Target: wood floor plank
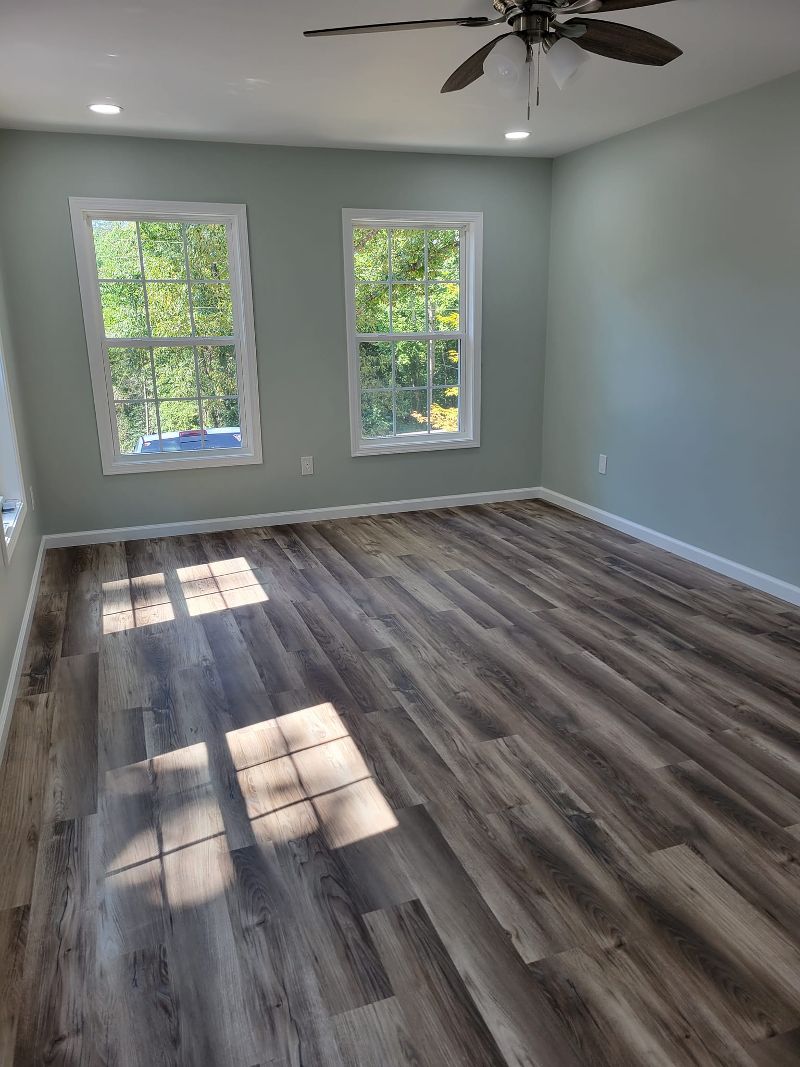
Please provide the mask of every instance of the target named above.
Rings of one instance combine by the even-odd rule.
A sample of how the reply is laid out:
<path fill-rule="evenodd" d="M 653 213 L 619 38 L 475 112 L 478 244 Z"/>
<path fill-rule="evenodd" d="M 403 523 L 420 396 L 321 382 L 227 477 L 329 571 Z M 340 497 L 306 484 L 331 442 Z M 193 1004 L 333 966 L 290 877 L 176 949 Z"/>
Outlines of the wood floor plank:
<path fill-rule="evenodd" d="M 180 1044 L 179 1018 L 180 1006 L 173 987 L 166 948 L 162 943 L 104 960 L 97 973 L 101 989 L 99 1013 L 98 1061 L 110 1067 L 176 1067 L 185 1061 Z"/>
<path fill-rule="evenodd" d="M 749 1051 L 758 1067 L 795 1067 L 800 1060 L 800 1028 L 787 1033 L 775 1036 L 751 1046 Z"/>
<path fill-rule="evenodd" d="M 654 963 L 650 954 L 632 945 L 599 953 L 576 949 L 534 964 L 530 970 L 580 1050 L 581 1062 L 596 1067 L 711 1067 L 755 1067 L 749 1053 L 712 1014 L 708 1013 L 703 1002 L 685 996 L 686 981 L 682 973 Z"/>
<path fill-rule="evenodd" d="M 13 862 L 4 864 L 4 872 L 0 880 L 0 910 L 6 910 L 30 903 L 42 823 L 43 784 L 47 775 L 53 706 L 47 695 L 20 698 L 15 704 L 11 726 L 0 770 L 0 855 L 13 858 Z"/>
<path fill-rule="evenodd" d="M 53 589 L 46 584 L 44 576 L 35 608 L 22 669 L 19 696 L 43 694 L 50 691 L 52 674 L 60 656 L 66 614 L 67 592 L 65 588 Z"/>
<path fill-rule="evenodd" d="M 91 814 L 97 810 L 98 744 L 98 653 L 91 653 L 61 658 L 55 673 L 51 698 L 53 706 L 48 774 L 43 803 L 43 818 L 48 821 L 69 819 Z"/>
<path fill-rule="evenodd" d="M 313 806 L 307 801 L 259 821 L 255 832 L 268 834 L 275 844 L 275 852 L 305 939 L 305 958 L 315 971 L 326 1012 L 333 1015 L 382 1000 L 392 995 L 391 986 L 376 951 L 358 905 L 350 891 L 346 870 L 326 842 L 320 826 L 321 820 Z"/>
<path fill-rule="evenodd" d="M 408 808 L 398 813 L 401 831 L 394 841 L 437 933 L 471 994 L 506 1062 L 513 1067 L 532 1067 L 537 1064 L 578 1065 L 578 1060 L 545 1001 L 472 882 L 423 808 Z"/>
<path fill-rule="evenodd" d="M 225 888 L 231 876 L 228 854 L 212 839 L 198 838 L 194 844 L 186 835 L 182 844 L 165 850 L 162 862 L 167 936 L 166 945 L 171 967 L 171 980 L 180 1009 L 177 1016 L 179 1063 L 184 1067 L 201 1063 L 212 1063 L 221 1067 L 243 1067 L 258 1060 L 258 1050 L 246 1009 L 241 963 L 225 900 Z M 195 822 L 195 833 L 205 828 Z"/>
<path fill-rule="evenodd" d="M 734 889 L 689 848 L 683 845 L 655 854 L 651 860 L 654 872 L 650 889 L 668 902 L 670 912 L 714 949 L 729 966 L 730 982 L 740 1014 L 740 1025 L 749 1031 L 752 1038 L 769 1036 L 771 1032 L 787 1030 L 800 1024 L 800 951 L 783 931 L 737 894 Z M 750 1012 L 743 1011 L 745 999 L 750 1001 Z"/>
<path fill-rule="evenodd" d="M 234 934 L 238 946 L 244 986 L 245 1007 L 261 1061 L 291 1064 L 336 1062 L 338 1056 L 332 1031 L 329 1026 L 315 969 L 304 962 L 305 939 L 292 904 L 290 892 L 271 844 L 262 842 L 230 853 L 233 876 L 226 888 L 226 900 Z"/>
<path fill-rule="evenodd" d="M 102 785 L 99 818 L 101 840 L 99 844 L 102 879 L 98 904 L 98 956 L 102 962 L 141 950 L 155 952 L 165 939 L 165 905 L 162 834 L 158 825 L 155 787 L 157 780 L 152 764 L 141 762 L 106 772 Z"/>
<path fill-rule="evenodd" d="M 398 906 L 374 912 L 367 917 L 367 922 L 389 976 L 399 1004 L 420 1049 L 419 1061 L 433 1067 L 438 1064 L 452 1063 L 467 1067 L 486 1067 L 503 1064 L 504 1059 L 422 905 L 417 899 Z"/>
<path fill-rule="evenodd" d="M 23 964 L 28 932 L 29 909 L 26 905 L 0 911 L 0 1063 L 9 1064 L 13 1062 L 18 1020 L 22 994 Z"/>
<path fill-rule="evenodd" d="M 408 718 L 397 712 L 385 717 L 382 729 L 392 735 L 409 769 L 415 768 L 420 778 L 415 783 L 429 798 L 428 809 L 443 837 L 477 887 L 485 903 L 511 939 L 520 956 L 528 962 L 555 950 L 548 939 L 536 892 L 523 867 L 517 862 L 518 853 L 510 837 L 501 826 L 490 827 L 486 819 L 473 809 L 458 782 Z"/>
<path fill-rule="evenodd" d="M 58 1062 L 88 1066 L 96 1062 L 97 1039 L 95 1008 L 96 991 L 93 980 L 97 934 L 95 924 L 98 851 L 98 826 L 96 814 L 49 824 L 43 829 L 33 892 L 24 965 L 23 991 L 14 1062 L 20 1064 Z"/>
<path fill-rule="evenodd" d="M 336 1015 L 334 1022 L 344 1067 L 372 1067 L 376 1064 L 391 1064 L 395 1067 L 418 1067 L 422 1062 L 416 1047 L 419 1035 L 412 1035 L 397 999 L 389 998 L 379 1002 Z"/>

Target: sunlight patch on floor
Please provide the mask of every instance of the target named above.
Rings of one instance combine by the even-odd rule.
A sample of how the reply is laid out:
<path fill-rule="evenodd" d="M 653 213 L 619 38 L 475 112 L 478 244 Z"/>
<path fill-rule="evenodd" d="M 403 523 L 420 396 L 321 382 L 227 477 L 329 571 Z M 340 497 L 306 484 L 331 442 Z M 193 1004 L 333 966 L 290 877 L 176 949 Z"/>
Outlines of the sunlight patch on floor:
<path fill-rule="evenodd" d="M 395 828 L 399 824 L 341 718 L 330 702 L 303 709 L 272 720 L 280 733 L 268 736 L 270 757 L 259 763 L 253 758 L 267 739 L 263 724 L 226 734 L 241 793 L 256 836 L 275 842 L 284 842 L 319 831 L 330 848 L 338 848 Z"/>
<path fill-rule="evenodd" d="M 102 587 L 102 626 L 105 634 L 174 621 L 177 613 L 194 617 L 269 601 L 268 595 L 245 558 L 237 558 L 177 568 L 175 574 L 179 582 L 180 602 L 172 602 L 165 572 L 157 572 L 129 579 L 105 582 Z"/>
<path fill-rule="evenodd" d="M 139 926 L 150 907 L 172 907 L 196 907 L 221 896 L 229 886 L 233 867 L 223 859 L 244 826 L 255 843 L 272 846 L 319 834 L 329 849 L 340 848 L 396 828 L 398 823 L 343 720 L 331 703 L 323 703 L 226 733 L 224 745 L 201 741 L 107 773 L 104 818 L 115 831 L 107 840 L 104 858 L 111 941 L 124 947 L 126 925 Z M 247 820 L 232 817 L 229 799 L 240 794 Z"/>

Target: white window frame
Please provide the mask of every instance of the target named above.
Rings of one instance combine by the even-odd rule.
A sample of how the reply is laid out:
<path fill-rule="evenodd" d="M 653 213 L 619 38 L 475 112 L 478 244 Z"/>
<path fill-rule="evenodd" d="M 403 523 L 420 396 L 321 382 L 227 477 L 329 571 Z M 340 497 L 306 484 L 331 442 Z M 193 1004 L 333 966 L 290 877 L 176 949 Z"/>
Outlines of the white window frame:
<path fill-rule="evenodd" d="M 7 565 L 10 562 L 28 512 L 28 506 L 10 391 L 10 384 L 4 354 L 2 337 L 0 337 L 0 423 L 0 477 L 0 503 L 3 499 L 2 489 L 11 490 L 19 502 L 6 530 L 0 514 L 0 560 Z"/>
<path fill-rule="evenodd" d="M 69 201 L 101 454 L 103 473 L 107 475 L 262 463 L 262 452 L 255 335 L 246 212 L 244 204 L 229 204 L 71 197 Z M 92 219 L 116 219 L 130 221 L 177 221 L 187 223 L 221 223 L 227 227 L 230 280 L 234 322 L 234 334 L 221 342 L 236 346 L 240 424 L 242 439 L 241 448 L 131 455 L 122 454 L 119 448 L 114 401 L 107 347 L 123 346 L 127 340 L 131 347 L 177 347 L 188 341 L 196 344 L 200 338 L 148 338 L 145 343 L 140 339 L 106 339 L 101 305 L 92 227 Z"/>
<path fill-rule="evenodd" d="M 353 457 L 473 447 L 480 446 L 480 379 L 483 213 L 477 212 L 365 210 L 343 209 L 343 232 L 351 451 Z M 413 434 L 366 439 L 362 433 L 360 361 L 359 346 L 363 341 L 430 340 L 436 334 L 361 334 L 356 331 L 353 230 L 362 226 L 409 228 L 458 228 L 462 230 L 460 291 L 461 303 L 460 331 L 456 334 L 442 333 L 443 338 L 457 337 L 460 342 L 460 370 L 459 393 L 460 428 L 458 433 Z"/>

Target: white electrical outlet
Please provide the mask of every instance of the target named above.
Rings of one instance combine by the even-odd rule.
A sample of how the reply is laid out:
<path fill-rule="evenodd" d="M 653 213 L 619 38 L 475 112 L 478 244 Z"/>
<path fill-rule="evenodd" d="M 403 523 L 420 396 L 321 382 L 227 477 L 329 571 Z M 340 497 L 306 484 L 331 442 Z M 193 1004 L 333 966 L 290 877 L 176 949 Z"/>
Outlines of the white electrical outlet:
<path fill-rule="evenodd" d="M 301 476 L 308 476 L 314 474 L 314 463 L 313 456 L 307 456 L 305 457 L 301 457 Z"/>
<path fill-rule="evenodd" d="M 608 457 L 604 454 L 600 454 L 599 459 L 598 470 L 601 475 L 607 475 L 607 467 Z"/>

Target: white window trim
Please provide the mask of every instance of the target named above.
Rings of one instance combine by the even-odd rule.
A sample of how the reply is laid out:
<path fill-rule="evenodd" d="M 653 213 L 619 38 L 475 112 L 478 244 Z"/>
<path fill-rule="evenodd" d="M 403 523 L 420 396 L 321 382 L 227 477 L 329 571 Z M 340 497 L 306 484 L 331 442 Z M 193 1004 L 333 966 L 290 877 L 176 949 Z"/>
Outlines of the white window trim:
<path fill-rule="evenodd" d="M 28 506 L 17 436 L 8 374 L 6 365 L 2 339 L 0 336 L 0 416 L 4 406 L 8 421 L 8 438 L 10 439 L 12 458 L 18 481 L 15 491 L 15 496 L 20 502 L 6 532 L 3 525 L 2 514 L 0 514 L 0 560 L 8 566 L 10 562 L 28 513 Z M 0 502 L 3 498 L 0 493 Z"/>
<path fill-rule="evenodd" d="M 101 454 L 104 475 L 252 464 L 262 463 L 262 452 L 254 320 L 248 237 L 245 204 L 230 204 L 70 197 L 69 201 Z M 239 406 L 242 447 L 235 450 L 214 449 L 202 452 L 168 453 L 134 456 L 120 454 L 115 428 L 114 403 L 109 367 L 104 351 L 105 339 L 91 222 L 93 218 L 113 219 L 156 220 L 225 224 L 228 229 L 231 291 L 234 311 L 234 332 L 232 341 L 236 349 L 239 384 Z M 168 338 L 169 346 L 179 346 L 181 338 Z"/>
<path fill-rule="evenodd" d="M 352 457 L 475 447 L 480 446 L 480 383 L 483 214 L 478 212 L 363 210 L 345 208 L 342 213 L 347 334 L 349 401 Z M 408 226 L 414 223 L 422 225 L 465 228 L 466 237 L 461 257 L 461 289 L 464 305 L 464 321 L 462 327 L 459 405 L 461 414 L 461 430 L 455 434 L 426 434 L 368 438 L 362 437 L 360 363 L 359 344 L 366 337 L 356 332 L 353 230 L 359 226 Z"/>

